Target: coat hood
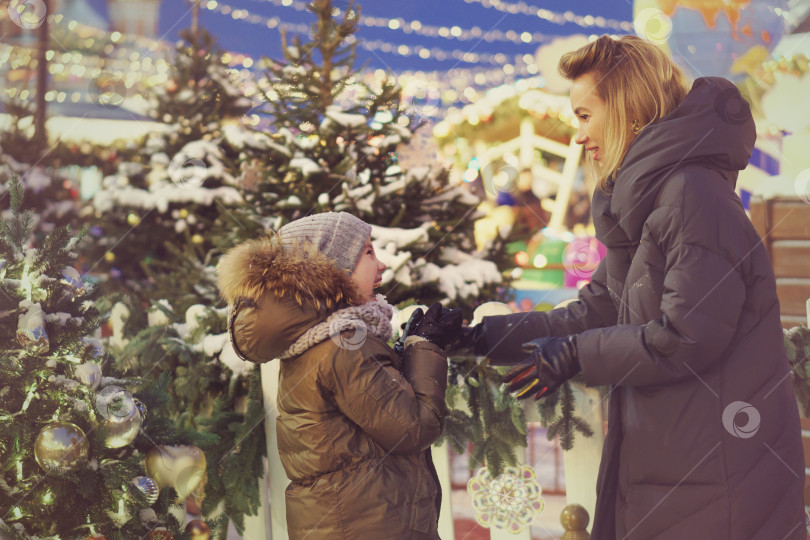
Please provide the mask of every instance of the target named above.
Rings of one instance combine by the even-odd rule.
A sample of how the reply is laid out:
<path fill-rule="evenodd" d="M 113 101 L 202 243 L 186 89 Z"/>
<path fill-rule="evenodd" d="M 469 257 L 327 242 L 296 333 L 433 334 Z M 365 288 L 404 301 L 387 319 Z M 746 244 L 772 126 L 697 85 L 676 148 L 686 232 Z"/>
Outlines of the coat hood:
<path fill-rule="evenodd" d="M 698 78 L 683 101 L 667 116 L 643 129 L 629 148 L 615 181 L 612 193 L 607 195 L 597 192 L 594 197 L 594 218 L 597 222 L 600 216 L 609 216 L 618 221 L 622 234 L 612 226 L 602 233 L 609 237 L 600 240 L 609 245 L 635 244 L 640 237 L 644 222 L 652 209 L 656 197 L 660 189 L 673 172 L 690 164 L 699 164 L 717 171 L 734 187 L 738 172 L 747 166 L 756 139 L 755 124 L 748 104 L 734 85 L 723 77 Z"/>
<path fill-rule="evenodd" d="M 235 350 L 246 359 L 257 363 L 274 359 L 296 341 L 306 330 L 325 319 L 332 312 L 342 307 L 363 303 L 349 274 L 335 265 L 333 261 L 313 248 L 283 249 L 275 236 L 245 242 L 229 250 L 222 258 L 217 267 L 218 285 L 220 292 L 231 308 L 230 330 Z"/>

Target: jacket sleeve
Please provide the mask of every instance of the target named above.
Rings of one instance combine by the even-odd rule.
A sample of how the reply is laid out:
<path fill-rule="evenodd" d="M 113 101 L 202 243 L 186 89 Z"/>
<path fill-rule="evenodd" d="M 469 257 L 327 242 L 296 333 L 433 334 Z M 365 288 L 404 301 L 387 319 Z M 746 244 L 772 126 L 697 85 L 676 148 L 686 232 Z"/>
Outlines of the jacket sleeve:
<path fill-rule="evenodd" d="M 684 225 L 685 216 L 700 215 L 695 220 L 704 220 L 707 212 L 702 209 L 693 215 L 679 207 L 664 207 L 651 214 L 654 219 L 650 228 L 661 251 L 666 257 L 663 295 L 660 302 L 661 319 L 642 324 L 624 325 L 585 331 L 577 337 L 579 359 L 585 380 L 590 385 L 649 385 L 675 382 L 696 376 L 712 367 L 724 354 L 734 337 L 745 298 L 746 289 L 739 266 L 726 258 L 727 252 L 717 247 L 711 248 L 705 245 L 721 235 L 704 222 Z M 717 219 L 722 209 L 713 214 Z"/>
<path fill-rule="evenodd" d="M 486 341 L 487 355 L 494 364 L 516 364 L 527 355 L 522 350 L 522 344 L 536 338 L 577 334 L 589 329 L 602 327 L 616 324 L 618 314 L 606 283 L 606 267 L 604 258 L 594 272 L 589 284 L 580 289 L 577 300 L 563 307 L 546 312 L 530 312 L 499 316 L 484 317 L 482 324 L 484 326 L 483 335 Z"/>
<path fill-rule="evenodd" d="M 363 348 L 353 351 L 339 348 L 334 358 L 332 381 L 334 396 L 339 409 L 373 440 L 388 452 L 396 454 L 406 454 L 426 449 L 441 435 L 445 411 L 445 391 L 447 383 L 447 360 L 439 347 L 428 342 L 420 342 L 406 347 L 403 357 L 403 372 L 393 366 L 387 354 L 369 355 L 363 353 Z"/>

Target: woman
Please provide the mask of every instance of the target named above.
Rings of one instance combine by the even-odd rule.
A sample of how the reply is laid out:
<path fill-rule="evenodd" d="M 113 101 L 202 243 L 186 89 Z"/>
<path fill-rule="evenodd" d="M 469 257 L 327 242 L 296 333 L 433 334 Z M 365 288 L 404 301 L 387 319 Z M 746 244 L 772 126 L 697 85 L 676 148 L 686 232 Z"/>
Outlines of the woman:
<path fill-rule="evenodd" d="M 277 432 L 280 457 L 290 483 L 285 492 L 287 527 L 290 539 L 327 540 L 338 538 L 393 538 L 415 540 L 436 540 L 441 494 L 429 447 L 441 434 L 445 411 L 444 396 L 447 380 L 447 362 L 441 349 L 460 329 L 461 311 L 442 312 L 441 304 L 433 304 L 405 341 L 401 357 L 386 343 L 391 337 L 392 307 L 373 293 L 386 266 L 377 259 L 370 238 L 371 226 L 344 212 L 316 214 L 288 223 L 274 235 L 240 244 L 225 255 L 218 268 L 219 288 L 231 307 L 230 335 L 235 350 L 242 358 L 255 362 L 280 361 Z"/>
<path fill-rule="evenodd" d="M 617 40 L 604 36 L 560 59 L 560 72 L 572 82 L 571 103 L 580 123 L 575 141 L 584 146 L 599 183 L 593 198 L 593 216 L 597 237 L 608 251 L 576 302 L 557 310 L 486 318 L 473 334 L 475 353 L 486 353 L 495 363 L 520 364 L 506 377 L 519 397 L 544 396 L 580 371 L 587 384 L 610 386 L 608 426 L 598 481 L 592 539 L 749 539 L 778 540 L 806 538 L 802 500 L 804 469 L 797 408 L 784 349 L 773 271 L 767 254 L 734 191 L 738 171 L 746 167 L 755 141 L 755 126 L 748 106 L 732 84 L 721 78 L 699 78 L 689 91 L 682 72 L 655 46 L 631 35 Z"/>

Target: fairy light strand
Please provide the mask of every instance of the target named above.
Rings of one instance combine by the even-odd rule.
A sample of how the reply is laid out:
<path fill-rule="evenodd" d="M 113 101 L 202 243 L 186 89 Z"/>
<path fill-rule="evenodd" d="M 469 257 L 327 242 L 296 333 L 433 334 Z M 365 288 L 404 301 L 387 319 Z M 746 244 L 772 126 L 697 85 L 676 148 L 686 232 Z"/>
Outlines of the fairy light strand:
<path fill-rule="evenodd" d="M 464 0 L 467 4 L 477 3 L 483 7 L 493 9 L 510 14 L 520 14 L 538 17 L 549 22 L 560 25 L 571 23 L 584 28 L 607 28 L 626 33 L 633 33 L 633 23 L 629 21 L 624 21 L 589 15 L 582 16 L 569 11 L 560 13 L 530 5 L 522 1 L 515 3 L 506 2 L 501 0 Z"/>
<path fill-rule="evenodd" d="M 390 18 L 365 15 L 361 13 L 358 24 L 369 28 L 380 28 L 433 38 L 453 39 L 460 41 L 472 41 L 483 40 L 487 42 L 510 42 L 515 44 L 545 42 L 559 36 L 535 32 L 496 29 L 485 31 L 481 27 L 463 28 L 457 25 L 449 26 L 444 26 L 425 24 L 418 20 L 406 20 L 402 18 Z M 299 0 L 292 1 L 286 0 L 252 0 L 258 2 L 267 3 L 277 6 L 294 8 L 299 11 L 306 9 L 306 2 Z M 337 19 L 346 13 L 340 8 L 334 8 L 333 14 Z M 215 5 L 218 0 L 209 0 L 207 4 Z"/>
<path fill-rule="evenodd" d="M 368 27 L 386 28 L 432 37 L 441 37 L 449 39 L 468 40 L 483 38 L 488 41 L 511 41 L 515 43 L 526 42 L 521 40 L 521 35 L 528 34 L 535 36 L 534 40 L 539 41 L 556 37 L 539 33 L 519 32 L 514 30 L 505 32 L 499 31 L 483 32 L 481 28 L 463 29 L 457 26 L 450 27 L 427 25 L 417 20 L 407 21 L 401 18 L 374 17 L 361 14 L 358 24 Z M 522 1 L 515 4 L 511 4 L 497 0 L 465 0 L 466 3 L 479 3 L 486 7 L 513 14 L 522 14 L 535 16 L 555 24 L 573 23 L 584 28 L 604 28 L 632 32 L 632 22 L 609 19 L 599 16 L 581 16 L 568 11 L 561 13 L 528 5 Z M 306 10 L 307 2 L 300 0 L 252 0 L 282 7 L 288 7 L 300 11 Z M 337 7 L 334 12 L 337 18 L 344 12 Z M 217 1 L 210 0 L 209 3 Z"/>
<path fill-rule="evenodd" d="M 426 60 L 432 58 L 439 61 L 454 60 L 472 64 L 480 64 L 503 65 L 509 61 L 509 57 L 502 53 L 476 53 L 457 49 L 449 51 L 435 47 L 429 48 L 419 45 L 408 45 L 392 43 L 379 40 L 356 40 L 355 36 L 351 35 L 346 38 L 347 43 L 358 42 L 359 46 L 367 50 L 375 52 L 379 51 L 405 57 L 417 56 Z M 200 4 L 205 9 L 224 16 L 228 16 L 237 21 L 241 20 L 251 24 L 265 26 L 266 28 L 306 33 L 311 30 L 310 25 L 303 23 L 292 23 L 282 22 L 279 17 L 269 17 L 252 13 L 248 10 L 243 8 L 237 8 L 215 0 L 211 0 L 204 5 Z M 524 54 L 518 54 L 513 57 L 516 63 L 523 62 Z"/>

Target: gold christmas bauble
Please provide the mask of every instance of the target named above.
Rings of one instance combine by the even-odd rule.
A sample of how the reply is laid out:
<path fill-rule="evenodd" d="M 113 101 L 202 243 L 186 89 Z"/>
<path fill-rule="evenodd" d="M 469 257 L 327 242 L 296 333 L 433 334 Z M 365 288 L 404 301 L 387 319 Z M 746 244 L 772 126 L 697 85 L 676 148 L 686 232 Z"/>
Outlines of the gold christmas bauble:
<path fill-rule="evenodd" d="M 191 238 L 192 243 L 197 244 L 201 244 L 205 241 L 204 240 L 203 236 L 199 234 L 194 234 Z"/>
<path fill-rule="evenodd" d="M 188 218 L 189 213 L 187 209 L 183 208 L 184 209 L 180 209 L 178 214 L 180 218 L 185 219 L 187 216 Z"/>
<path fill-rule="evenodd" d="M 192 445 L 183 445 L 175 446 L 162 445 L 154 447 L 147 452 L 145 458 L 145 467 L 147 475 L 155 480 L 160 488 L 173 487 L 181 499 L 185 499 L 199 484 L 205 472 L 206 464 L 206 458 L 201 449 Z"/>
<path fill-rule="evenodd" d="M 105 253 L 104 258 L 106 262 L 113 262 L 115 259 L 115 255 L 113 252 L 109 251 Z"/>
<path fill-rule="evenodd" d="M 127 217 L 127 223 L 132 226 L 137 226 L 140 222 L 140 218 L 137 214 L 133 213 L 129 213 Z"/>
<path fill-rule="evenodd" d="M 45 471 L 52 471 L 63 472 L 77 470 L 87 461 L 89 450 L 89 443 L 83 430 L 74 424 L 66 422 L 52 422 L 41 430 L 35 442 L 34 449 L 34 455 L 37 462 Z"/>
<path fill-rule="evenodd" d="M 196 519 L 191 521 L 186 525 L 185 530 L 186 532 L 191 533 L 192 540 L 210 540 L 210 529 L 208 525 L 201 520 Z"/>
<path fill-rule="evenodd" d="M 133 397 L 124 389 L 114 385 L 108 385 L 96 395 L 96 407 L 103 419 L 100 423 L 100 432 L 104 438 L 105 444 L 108 448 L 120 448 L 128 445 L 133 442 L 139 433 L 142 422 L 142 417 Z"/>
<path fill-rule="evenodd" d="M 174 538 L 170 531 L 163 529 L 153 529 L 149 534 L 147 538 L 150 540 L 174 540 Z"/>

